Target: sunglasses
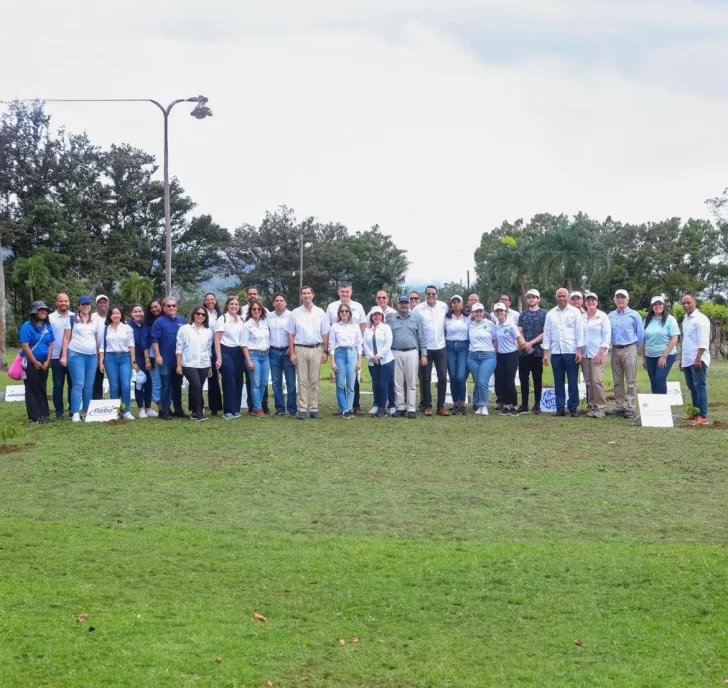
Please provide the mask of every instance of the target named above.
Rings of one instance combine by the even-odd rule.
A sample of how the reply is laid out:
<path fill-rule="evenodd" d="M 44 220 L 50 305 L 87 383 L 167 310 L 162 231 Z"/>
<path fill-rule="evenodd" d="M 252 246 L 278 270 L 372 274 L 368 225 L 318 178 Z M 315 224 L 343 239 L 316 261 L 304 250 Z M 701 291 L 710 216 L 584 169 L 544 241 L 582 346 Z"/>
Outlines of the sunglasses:
<path fill-rule="evenodd" d="M 426 296 L 436 296 L 437 294 L 437 292 L 426 292 Z"/>
<path fill-rule="evenodd" d="M 197 312 L 196 311 L 195 316 L 205 317 L 206 315 L 206 313 L 202 312 Z"/>
<path fill-rule="evenodd" d="M 351 311 L 346 309 L 342 309 L 338 312 L 343 313 L 350 314 L 351 312 Z"/>
<path fill-rule="evenodd" d="M 166 308 L 172 308 L 176 309 L 177 307 L 177 306 L 173 304 L 169 304 L 164 307 Z"/>
<path fill-rule="evenodd" d="M 409 297 L 409 300 L 412 301 L 420 300 L 420 297 Z"/>

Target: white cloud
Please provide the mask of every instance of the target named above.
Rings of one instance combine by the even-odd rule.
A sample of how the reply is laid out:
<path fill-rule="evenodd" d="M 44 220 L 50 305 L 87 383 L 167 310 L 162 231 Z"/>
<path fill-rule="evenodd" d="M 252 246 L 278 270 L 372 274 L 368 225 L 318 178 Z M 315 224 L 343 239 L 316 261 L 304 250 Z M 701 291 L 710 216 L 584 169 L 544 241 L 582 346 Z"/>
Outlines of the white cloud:
<path fill-rule="evenodd" d="M 682 2 L 659 3 L 627 3 L 457 2 L 443 15 L 441 3 L 427 0 L 392 3 L 375 0 L 364 6 L 324 2 L 303 6 L 278 3 L 127 5 L 114 14 L 103 5 L 77 2 L 75 14 L 54 4 L 38 16 L 36 42 L 6 23 L 0 30 L 0 59 L 15 66 L 6 72 L 0 97 L 156 97 L 164 102 L 202 92 L 209 97 L 215 118 L 198 122 L 187 116 L 181 104 L 171 118 L 171 167 L 203 211 L 232 228 L 244 221 L 257 223 L 266 210 L 286 203 L 301 217 L 312 214 L 362 231 L 376 222 L 410 253 L 412 279 L 464 280 L 481 234 L 506 219 L 527 218 L 537 212 L 583 212 L 633 221 L 706 214 L 702 200 L 724 188 L 728 143 L 723 135 L 728 106 L 724 101 L 725 50 L 720 43 L 694 36 L 728 25 L 728 14 L 722 6 Z M 595 41 L 642 30 L 663 31 L 663 43 L 678 26 L 693 36 L 680 60 L 667 48 L 650 48 L 628 69 L 599 54 L 586 61 L 570 53 L 534 50 L 509 60 L 490 62 L 460 40 L 451 21 L 489 15 L 493 25 L 555 35 L 591 31 Z M 149 105 L 49 105 L 55 122 L 77 131 L 85 128 L 98 144 L 127 141 L 159 155 L 161 151 L 161 117 Z M 177 18 L 160 38 L 163 16 Z M 476 47 L 487 54 L 487 34 Z M 205 40 L 191 40 L 196 26 Z"/>

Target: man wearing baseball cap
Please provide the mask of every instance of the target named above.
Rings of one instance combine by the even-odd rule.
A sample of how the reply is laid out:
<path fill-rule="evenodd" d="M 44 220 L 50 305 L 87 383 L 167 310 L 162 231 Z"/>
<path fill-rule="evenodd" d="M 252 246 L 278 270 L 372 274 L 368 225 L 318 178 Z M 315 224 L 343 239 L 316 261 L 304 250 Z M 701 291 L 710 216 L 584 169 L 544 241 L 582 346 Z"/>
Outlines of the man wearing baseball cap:
<path fill-rule="evenodd" d="M 92 322 L 97 326 L 97 340 L 100 342 L 103 335 L 103 331 L 105 326 L 109 308 L 109 299 L 105 294 L 100 294 L 95 298 L 96 312 L 92 314 Z M 97 369 L 94 380 L 92 399 L 97 400 L 103 399 L 103 385 L 104 373 Z"/>
<path fill-rule="evenodd" d="M 525 344 L 520 352 L 518 366 L 522 401 L 518 410 L 519 414 L 527 414 L 529 410 L 529 385 L 530 377 L 533 376 L 534 398 L 533 414 L 541 414 L 540 405 L 542 390 L 543 362 L 543 351 L 541 344 L 543 337 L 546 311 L 540 307 L 540 292 L 533 288 L 527 291 L 526 300 L 528 308 L 520 313 L 518 320 L 519 333 L 525 338 Z"/>
<path fill-rule="evenodd" d="M 392 331 L 392 349 L 395 367 L 394 376 L 396 411 L 394 415 L 398 417 L 416 418 L 415 403 L 418 368 L 427 365 L 427 341 L 422 319 L 409 310 L 409 296 L 401 295 L 397 301 L 397 315 L 391 317 L 387 323 Z"/>
<path fill-rule="evenodd" d="M 616 408 L 606 414 L 617 417 L 634 418 L 636 401 L 636 382 L 638 350 L 642 347 L 644 336 L 644 331 L 642 319 L 638 313 L 629 307 L 629 293 L 623 289 L 617 289 L 614 295 L 614 300 L 617 308 L 609 314 L 611 329 L 612 350 L 611 361 Z"/>

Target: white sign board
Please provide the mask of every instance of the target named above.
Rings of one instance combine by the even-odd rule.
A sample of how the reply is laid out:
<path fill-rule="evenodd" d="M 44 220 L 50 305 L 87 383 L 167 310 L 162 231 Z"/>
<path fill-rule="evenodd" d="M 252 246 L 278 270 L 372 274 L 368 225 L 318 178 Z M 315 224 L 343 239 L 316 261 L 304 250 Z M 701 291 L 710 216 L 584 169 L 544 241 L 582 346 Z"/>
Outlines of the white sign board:
<path fill-rule="evenodd" d="M 669 395 L 638 394 L 638 401 L 641 423 L 642 427 L 673 427 L 672 407 L 671 408 Z"/>
<path fill-rule="evenodd" d="M 677 405 L 682 406 L 684 402 L 680 384 L 679 380 L 672 382 L 667 382 L 667 394 L 670 399 L 670 405 L 674 406 Z"/>
<path fill-rule="evenodd" d="M 121 403 L 121 399 L 114 399 L 112 400 L 94 400 L 90 402 L 86 417 L 86 422 L 105 422 L 118 419 Z"/>
<path fill-rule="evenodd" d="M 541 411 L 544 413 L 550 413 L 555 414 L 557 409 L 556 406 L 556 401 L 555 390 L 552 388 L 544 388 L 542 394 L 540 405 Z M 586 398 L 586 385 L 582 383 L 578 384 L 579 390 L 579 397 L 581 401 Z M 568 406 L 568 384 L 566 387 L 566 400 Z"/>
<path fill-rule="evenodd" d="M 5 396 L 4 398 L 6 402 L 25 402 L 25 385 L 7 385 L 5 392 Z"/>

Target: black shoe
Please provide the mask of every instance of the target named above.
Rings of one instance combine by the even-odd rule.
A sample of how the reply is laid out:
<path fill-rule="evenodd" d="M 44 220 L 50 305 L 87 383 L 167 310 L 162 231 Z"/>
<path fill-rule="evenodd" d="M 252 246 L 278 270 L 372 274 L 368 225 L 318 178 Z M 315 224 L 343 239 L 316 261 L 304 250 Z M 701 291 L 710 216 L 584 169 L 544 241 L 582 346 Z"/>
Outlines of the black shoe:
<path fill-rule="evenodd" d="M 526 415 L 530 413 L 530 412 L 527 406 L 523 405 L 522 405 L 517 409 L 517 413 L 520 415 Z"/>
<path fill-rule="evenodd" d="M 569 413 L 571 417 L 579 417 L 579 411 L 577 410 L 572 410 L 574 411 L 570 411 Z"/>
<path fill-rule="evenodd" d="M 184 411 L 180 410 L 176 410 L 172 415 L 177 418 L 188 418 L 189 416 Z"/>
<path fill-rule="evenodd" d="M 509 415 L 510 409 L 504 406 L 502 406 L 500 410 L 500 414 L 503 415 Z"/>
<path fill-rule="evenodd" d="M 411 412 L 407 412 L 407 418 L 410 419 L 416 419 L 416 412 L 409 411 Z"/>
<path fill-rule="evenodd" d="M 497 411 L 502 411 L 504 406 L 502 403 L 497 403 L 495 408 L 496 408 Z"/>
<path fill-rule="evenodd" d="M 624 409 L 618 409 L 614 409 L 606 412 L 606 415 L 609 416 L 616 417 L 620 417 L 624 415 Z"/>
<path fill-rule="evenodd" d="M 555 414 L 557 416 L 559 416 L 564 417 L 566 414 L 564 409 L 562 408 L 563 409 L 558 409 Z"/>
<path fill-rule="evenodd" d="M 377 418 L 386 418 L 387 416 L 387 412 L 384 410 L 379 410 L 376 415 Z"/>
<path fill-rule="evenodd" d="M 317 420 L 322 418 L 322 416 L 318 411 L 314 411 L 309 413 L 309 415 L 311 419 Z"/>
<path fill-rule="evenodd" d="M 401 418 L 405 417 L 406 412 L 403 410 L 397 410 L 393 415 L 393 417 Z"/>
<path fill-rule="evenodd" d="M 464 415 L 463 416 L 467 415 L 467 412 L 465 406 L 461 406 L 460 409 L 460 415 Z"/>
<path fill-rule="evenodd" d="M 274 415 L 278 417 L 281 416 L 285 416 L 286 412 L 282 410 L 277 410 Z"/>
<path fill-rule="evenodd" d="M 270 409 L 266 407 L 263 407 L 264 414 L 267 416 L 270 416 L 271 414 Z"/>
<path fill-rule="evenodd" d="M 627 410 L 623 412 L 622 416 L 625 418 L 631 418 L 633 419 L 636 415 L 634 411 L 628 410 Z"/>
<path fill-rule="evenodd" d="M 507 415 L 516 417 L 520 415 L 519 411 L 514 407 L 514 408 L 509 409 L 508 413 Z"/>
<path fill-rule="evenodd" d="M 158 418 L 162 420 L 171 420 L 173 419 L 173 415 L 169 412 L 165 412 L 159 413 Z"/>
<path fill-rule="evenodd" d="M 207 419 L 203 413 L 198 413 L 194 418 L 195 421 L 198 422 L 205 422 Z"/>
<path fill-rule="evenodd" d="M 362 415 L 362 411 L 360 407 L 361 406 L 355 406 L 352 411 L 353 415 Z"/>
<path fill-rule="evenodd" d="M 536 415 L 540 415 L 542 412 L 540 408 L 540 403 L 537 403 L 532 407 L 531 412 Z"/>
<path fill-rule="evenodd" d="M 344 411 L 341 415 L 344 420 L 349 420 L 353 419 L 353 413 L 349 411 Z"/>

